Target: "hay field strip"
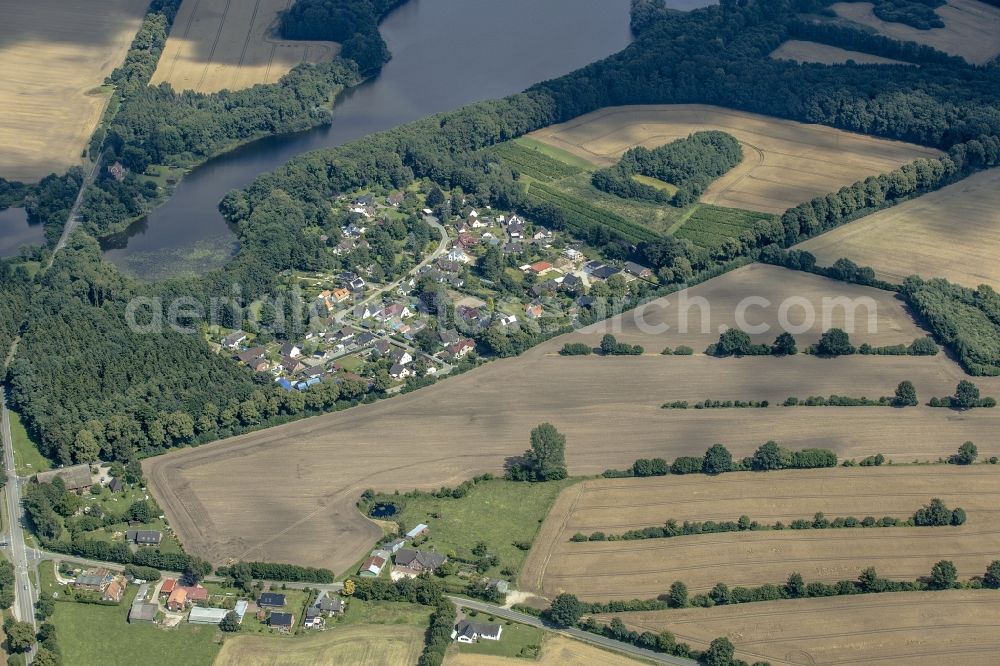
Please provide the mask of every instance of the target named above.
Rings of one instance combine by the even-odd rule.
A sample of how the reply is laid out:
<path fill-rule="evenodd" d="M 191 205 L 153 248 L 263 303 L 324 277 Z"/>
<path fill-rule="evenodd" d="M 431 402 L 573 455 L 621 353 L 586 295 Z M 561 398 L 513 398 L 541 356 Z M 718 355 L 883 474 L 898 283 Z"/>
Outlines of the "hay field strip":
<path fill-rule="evenodd" d="M 1000 192 L 1000 167 L 975 174 L 949 186 L 855 221 L 809 240 L 796 247 L 814 253 L 821 265 L 829 265 L 841 257 L 848 257 L 859 264 L 873 267 L 880 279 L 900 283 L 906 276 L 915 274 L 925 278 L 942 277 L 971 288 L 984 284 L 1000 289 Z"/>
<path fill-rule="evenodd" d="M 948 0 L 948 4 L 939 7 L 935 10 L 946 26 L 923 31 L 901 23 L 883 21 L 874 15 L 871 2 L 839 2 L 829 7 L 840 17 L 872 29 L 881 34 L 900 41 L 911 41 L 927 45 L 950 54 L 959 56 L 972 64 L 985 64 L 1000 55 L 1000 9 L 975 0 Z"/>
<path fill-rule="evenodd" d="M 231 0 L 190 0 L 182 5 L 152 80 L 153 86 L 166 80 L 177 90 L 191 90 L 208 93 L 223 89 L 238 90 L 260 83 L 274 83 L 298 63 L 330 61 L 339 53 L 340 46 L 334 42 L 311 41 L 283 41 L 274 37 L 279 13 L 289 7 L 292 0 L 255 0 L 246 2 Z"/>
<path fill-rule="evenodd" d="M 295 640 L 243 634 L 227 638 L 213 666 L 270 666 L 274 664 L 285 666 L 309 666 L 321 664 L 349 664 L 353 666 L 382 666 L 386 664 L 415 664 L 423 646 L 425 629 L 419 626 L 405 625 L 359 625 L 344 627 L 336 627 Z"/>
<path fill-rule="evenodd" d="M 936 157 L 939 151 L 912 144 L 875 138 L 818 125 L 810 125 L 705 105 L 638 105 L 605 108 L 564 123 L 541 129 L 527 136 L 586 159 L 599 167 L 614 164 L 627 149 L 638 146 L 656 147 L 701 130 L 722 130 L 737 138 L 744 147 L 744 161 L 711 185 L 701 197 L 701 202 L 768 213 L 779 213 L 802 202 L 834 191 L 869 176 L 889 171 L 920 157 Z"/>
<path fill-rule="evenodd" d="M 1000 593 L 994 590 L 956 590 L 939 592 L 911 592 L 767 602 L 699 609 L 625 613 L 595 616 L 604 622 L 618 616 L 631 630 L 659 632 L 669 628 L 679 640 L 704 650 L 714 638 L 725 634 L 735 644 L 737 657 L 749 661 L 766 660 L 775 665 L 890 664 L 905 663 L 909 666 L 940 666 L 944 664 L 983 666 L 995 664 L 1000 648 Z"/>
<path fill-rule="evenodd" d="M 963 373 L 947 357 L 858 357 L 828 360 L 809 357 L 737 359 L 660 356 L 662 346 L 684 344 L 703 349 L 719 333 L 646 334 L 620 317 L 610 323 L 624 340 L 645 344 L 649 354 L 641 357 L 565 358 L 554 353 L 567 341 L 600 341 L 598 329 L 561 336 L 516 358 L 502 360 L 403 396 L 145 460 L 143 464 L 151 488 L 188 552 L 219 563 L 232 556 L 329 567 L 343 574 L 383 532 L 357 511 L 354 504 L 364 488 L 411 490 L 453 486 L 477 474 L 502 471 L 505 459 L 526 449 L 531 428 L 548 420 L 568 436 L 567 458 L 571 474 L 596 474 L 610 467 L 624 468 L 640 457 L 700 455 L 715 442 L 724 442 L 736 456 L 748 455 L 762 442 L 775 439 L 790 447 L 823 446 L 851 458 L 880 452 L 903 461 L 934 459 L 952 453 L 965 439 L 977 442 L 983 456 L 998 454 L 992 434 L 1000 430 L 1000 410 L 974 410 L 964 413 L 928 408 L 780 408 L 737 410 L 663 410 L 662 402 L 678 399 L 759 399 L 815 394 L 890 394 L 899 380 L 910 377 L 922 398 L 950 393 Z M 869 338 L 873 344 L 908 342 L 921 333 L 890 294 L 770 266 L 750 266 L 691 289 L 686 297 L 707 296 L 720 321 L 732 321 L 732 310 L 744 295 L 764 293 L 778 300 L 785 292 L 813 299 L 837 295 L 869 295 L 880 300 L 879 319 L 885 330 Z M 676 311 L 650 308 L 652 320 L 676 323 Z M 976 381 L 986 394 L 1000 395 L 1000 378 Z M 819 336 L 819 323 L 799 340 L 801 345 Z M 758 337 L 771 342 L 775 333 Z"/>
<path fill-rule="evenodd" d="M 821 43 L 801 40 L 789 40 L 784 42 L 770 54 L 771 59 L 790 60 L 800 63 L 814 63 L 830 65 L 845 64 L 851 60 L 858 64 L 910 64 L 903 61 L 888 58 L 858 51 L 849 50 Z"/>
<path fill-rule="evenodd" d="M 542 529 L 521 575 L 521 588 L 551 596 L 567 590 L 589 600 L 648 598 L 662 594 L 674 580 L 684 581 L 693 592 L 705 592 L 718 582 L 748 586 L 782 582 L 795 570 L 809 581 L 833 582 L 855 578 L 863 568 L 874 565 L 883 577 L 910 580 L 928 574 L 933 563 L 941 559 L 953 559 L 962 577 L 981 575 L 1000 550 L 1000 468 L 988 465 L 964 468 L 931 466 L 794 470 L 766 473 L 731 473 L 712 478 L 700 475 L 629 479 L 591 480 L 563 492 L 572 499 L 558 501 Z M 765 524 L 811 518 L 816 511 L 829 517 L 864 516 L 907 518 L 934 496 L 942 499 L 952 508 L 960 506 L 968 512 L 969 521 L 961 527 L 923 528 L 859 528 L 738 532 L 628 541 L 571 543 L 572 534 L 599 531 L 614 535 L 640 527 L 662 525 L 668 518 L 679 521 L 736 520 L 741 514 Z"/>
<path fill-rule="evenodd" d="M 0 27 L 0 106 L 0 177 L 33 182 L 53 172 L 61 172 L 84 161 L 81 155 L 100 120 L 110 96 L 99 91 L 105 79 L 122 61 L 140 25 L 148 0 L 107 0 L 97 5 L 66 0 L 37 0 L 29 3 L 4 2 Z"/>
<path fill-rule="evenodd" d="M 634 659 L 617 652 L 602 649 L 595 646 L 560 635 L 547 634 L 540 656 L 534 660 L 454 652 L 448 652 L 444 662 L 444 666 L 523 666 L 526 662 L 540 666 L 563 666 L 569 664 L 576 666 L 633 666 L 647 663 L 646 661 Z"/>

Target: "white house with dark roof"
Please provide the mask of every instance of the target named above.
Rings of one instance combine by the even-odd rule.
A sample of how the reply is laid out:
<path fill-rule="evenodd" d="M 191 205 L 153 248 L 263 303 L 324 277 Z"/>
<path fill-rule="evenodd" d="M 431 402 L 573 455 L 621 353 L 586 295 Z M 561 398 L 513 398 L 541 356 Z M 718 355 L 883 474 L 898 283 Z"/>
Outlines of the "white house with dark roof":
<path fill-rule="evenodd" d="M 451 638 L 456 641 L 462 643 L 475 643 L 482 639 L 488 640 L 499 641 L 502 634 L 502 626 L 494 623 L 477 623 L 466 620 L 462 620 L 456 624 L 455 628 L 452 633 Z"/>

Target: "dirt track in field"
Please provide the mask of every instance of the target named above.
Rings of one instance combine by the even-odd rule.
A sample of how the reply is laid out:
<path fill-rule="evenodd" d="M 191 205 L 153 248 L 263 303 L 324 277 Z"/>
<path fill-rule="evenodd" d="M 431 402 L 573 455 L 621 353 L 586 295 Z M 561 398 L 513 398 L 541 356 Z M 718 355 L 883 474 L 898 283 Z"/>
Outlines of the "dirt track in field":
<path fill-rule="evenodd" d="M 859 64 L 908 64 L 901 61 L 857 51 L 849 50 L 816 42 L 797 40 L 788 40 L 782 44 L 770 54 L 771 59 L 790 60 L 800 63 L 815 63 L 831 65 L 844 64 L 851 60 Z"/>
<path fill-rule="evenodd" d="M 840 2 L 830 6 L 840 17 L 868 27 L 881 34 L 900 41 L 912 41 L 930 46 L 950 54 L 960 56 L 972 64 L 985 64 L 1000 54 L 1000 9 L 975 0 L 948 0 L 948 4 L 939 7 L 935 10 L 945 24 L 944 28 L 922 30 L 900 23 L 883 21 L 874 15 L 871 2 Z"/>
<path fill-rule="evenodd" d="M 340 45 L 333 42 L 317 41 L 284 41 L 276 36 L 277 14 L 291 6 L 291 0 L 189 0 L 182 4 L 151 83 L 169 82 L 176 90 L 192 90 L 209 93 L 225 89 L 238 90 L 262 83 L 273 83 L 295 66 L 303 62 L 329 62 L 339 53 Z"/>
<path fill-rule="evenodd" d="M 822 196 L 870 176 L 890 171 L 917 158 L 938 156 L 938 151 L 917 145 L 875 138 L 818 125 L 810 125 L 707 105 L 636 105 L 606 108 L 530 133 L 531 137 L 603 166 L 615 163 L 626 150 L 636 146 L 657 147 L 700 130 L 719 130 L 729 133 L 742 143 L 745 156 L 743 162 L 711 185 L 699 199 L 706 203 L 778 214 L 815 196 Z"/>
<path fill-rule="evenodd" d="M 5 178 L 33 182 L 53 172 L 61 172 L 82 162 L 81 154 L 100 120 L 109 97 L 95 90 L 122 61 L 140 25 L 148 0 L 107 0 L 97 3 L 62 0 L 34 0 L 30 2 L 3 2 L 0 12 L 0 175 Z"/>
<path fill-rule="evenodd" d="M 942 277 L 971 288 L 985 283 L 1000 290 L 1000 188 L 1000 167 L 975 174 L 952 185 L 858 220 L 802 243 L 797 247 L 815 254 L 820 265 L 829 265 L 841 257 L 848 257 L 860 265 L 873 267 L 880 278 L 899 283 L 907 276 L 915 274 L 925 278 Z"/>
<path fill-rule="evenodd" d="M 654 335 L 623 324 L 620 338 L 647 345 L 649 356 L 565 358 L 555 354 L 565 341 L 600 341 L 599 330 L 555 339 L 517 358 L 498 361 L 426 389 L 376 403 L 146 460 L 143 465 L 151 488 L 188 551 L 218 563 L 234 557 L 326 566 L 340 573 L 359 559 L 383 531 L 355 511 L 354 504 L 365 488 L 409 490 L 454 485 L 480 472 L 501 472 L 505 459 L 526 449 L 531 428 L 549 420 L 568 436 L 567 459 L 572 474 L 591 474 L 631 464 L 637 457 L 699 455 L 714 442 L 724 442 L 736 455 L 746 455 L 762 442 L 773 438 L 791 447 L 825 446 L 851 458 L 879 451 L 902 460 L 935 458 L 951 453 L 966 439 L 977 441 L 986 455 L 991 433 L 1000 428 L 1000 410 L 976 410 L 963 414 L 931 408 L 779 408 L 744 410 L 661 410 L 667 400 L 736 399 L 776 399 L 806 394 L 888 395 L 904 377 L 914 381 L 921 398 L 950 393 L 963 373 L 946 357 L 859 357 L 828 360 L 809 357 L 737 359 L 659 356 L 662 346 L 686 343 L 700 349 L 718 334 Z M 869 338 L 880 343 L 907 342 L 920 333 L 889 294 L 771 267 L 751 266 L 692 289 L 688 297 L 709 296 L 721 321 L 730 318 L 741 294 L 796 292 L 808 300 L 841 294 L 868 295 L 880 301 L 879 317 L 886 329 Z M 977 381 L 987 394 L 999 394 L 1000 380 Z M 801 341 L 818 336 L 819 322 Z M 664 322 L 674 315 L 659 309 Z M 757 337 L 771 341 L 774 331 Z"/>
<path fill-rule="evenodd" d="M 954 560 L 961 578 L 982 574 L 1000 552 L 1000 467 L 989 465 L 966 467 L 935 465 L 781 471 L 765 473 L 733 473 L 710 478 L 702 475 L 590 480 L 563 491 L 542 527 L 519 579 L 519 589 L 551 598 L 565 590 L 588 600 L 653 598 L 664 593 L 675 579 L 683 581 L 692 592 L 706 592 L 719 581 L 733 587 L 783 582 L 795 570 L 808 581 L 833 582 L 855 578 L 862 569 L 873 565 L 883 577 L 910 580 L 926 575 L 939 559 Z M 571 542 L 573 534 L 601 531 L 611 535 L 668 521 L 736 521 L 742 514 L 765 525 L 811 518 L 818 511 L 829 517 L 908 517 L 934 497 L 942 498 L 951 508 L 963 507 L 969 520 L 961 527 L 749 531 L 627 541 Z"/>
<path fill-rule="evenodd" d="M 711 608 L 629 613 L 597 617 L 606 621 L 619 616 L 631 630 L 658 633 L 668 628 L 678 639 L 698 649 L 705 649 L 713 638 L 725 635 L 735 644 L 737 657 L 750 662 L 765 660 L 777 666 L 831 666 L 841 664 L 905 664 L 909 666 L 986 666 L 995 664 L 1000 648 L 1000 593 L 994 590 L 958 590 L 954 591 L 897 593 L 755 603 Z"/>

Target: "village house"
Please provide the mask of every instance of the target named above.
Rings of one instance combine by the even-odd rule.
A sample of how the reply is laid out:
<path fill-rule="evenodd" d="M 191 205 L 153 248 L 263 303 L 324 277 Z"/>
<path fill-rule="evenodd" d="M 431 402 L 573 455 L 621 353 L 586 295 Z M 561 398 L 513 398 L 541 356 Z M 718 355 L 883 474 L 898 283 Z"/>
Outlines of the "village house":
<path fill-rule="evenodd" d="M 544 315 L 544 307 L 539 303 L 530 303 L 525 305 L 525 316 L 530 319 L 538 319 Z"/>
<path fill-rule="evenodd" d="M 410 549 L 402 549 L 395 555 L 395 564 L 415 570 L 418 572 L 431 572 L 435 571 L 439 568 L 447 561 L 447 557 L 435 552 Z"/>
<path fill-rule="evenodd" d="M 292 613 L 276 612 L 270 615 L 269 624 L 272 628 L 276 628 L 284 632 L 289 632 L 294 626 L 294 616 Z"/>
<path fill-rule="evenodd" d="M 600 280 L 606 280 L 615 275 L 620 274 L 621 269 L 613 266 L 603 265 L 591 271 L 590 275 L 594 278 Z"/>
<path fill-rule="evenodd" d="M 306 609 L 303 624 L 306 629 L 321 628 L 325 626 L 325 621 L 322 613 L 318 607 L 314 606 L 311 606 Z"/>
<path fill-rule="evenodd" d="M 67 490 L 88 490 L 95 482 L 94 477 L 89 464 L 80 464 L 40 473 L 34 477 L 37 483 L 51 483 L 55 477 L 61 478 L 64 483 Z"/>
<path fill-rule="evenodd" d="M 282 345 L 281 350 L 281 355 L 289 358 L 296 359 L 300 357 L 302 353 L 302 349 L 295 344 L 289 342 Z"/>
<path fill-rule="evenodd" d="M 256 366 L 258 361 L 264 359 L 265 352 L 265 348 L 261 346 L 257 346 L 246 350 L 235 355 L 235 358 L 241 362 L 252 367 Z"/>
<path fill-rule="evenodd" d="M 414 371 L 406 366 L 397 363 L 392 365 L 389 371 L 389 376 L 396 380 L 402 380 L 415 375 Z"/>
<path fill-rule="evenodd" d="M 126 533 L 126 541 L 141 546 L 159 545 L 162 539 L 162 532 L 153 530 L 128 530 Z"/>
<path fill-rule="evenodd" d="M 455 627 L 452 633 L 451 638 L 461 643 L 477 643 L 480 639 L 498 641 L 502 633 L 502 626 L 498 624 L 489 624 L 477 623 L 466 620 L 461 620 Z"/>
<path fill-rule="evenodd" d="M 387 200 L 388 205 L 398 208 L 402 204 L 405 199 L 405 194 L 401 191 L 394 191 L 388 195 Z"/>
<path fill-rule="evenodd" d="M 469 263 L 471 260 L 468 254 L 459 247 L 453 247 L 446 255 L 448 260 L 464 264 Z"/>
<path fill-rule="evenodd" d="M 458 360 L 463 358 L 470 352 L 475 349 L 475 344 L 473 340 L 469 339 L 463 339 L 455 343 L 447 346 L 445 350 L 447 356 L 453 360 Z"/>
<path fill-rule="evenodd" d="M 167 595 L 173 592 L 176 586 L 177 580 L 170 578 L 166 578 L 162 584 L 160 590 L 160 594 Z"/>
<path fill-rule="evenodd" d="M 362 564 L 359 570 L 359 575 L 363 577 L 378 577 L 382 571 L 387 562 L 385 558 L 373 555 L 366 559 Z"/>
<path fill-rule="evenodd" d="M 222 338 L 221 343 L 224 348 L 235 349 L 247 339 L 247 335 L 243 330 L 238 330 Z"/>
<path fill-rule="evenodd" d="M 350 291 L 346 288 L 340 287 L 332 290 L 331 293 L 331 297 L 335 303 L 340 303 L 346 300 L 350 297 Z"/>
<path fill-rule="evenodd" d="M 73 586 L 76 590 L 81 590 L 99 592 L 103 592 L 104 588 L 113 580 L 113 577 L 107 569 L 99 568 L 80 574 L 75 580 Z"/>
<path fill-rule="evenodd" d="M 629 261 L 624 263 L 624 269 L 625 273 L 635 278 L 648 279 L 652 277 L 653 273 L 651 269 L 636 263 Z"/>
<path fill-rule="evenodd" d="M 186 588 L 182 587 L 176 587 L 170 594 L 167 601 L 166 606 L 169 610 L 176 612 L 183 610 L 188 602 Z"/>
<path fill-rule="evenodd" d="M 286 596 L 280 593 L 266 592 L 262 592 L 257 601 L 258 606 L 263 607 L 280 608 L 285 606 L 286 600 Z"/>
<path fill-rule="evenodd" d="M 529 266 L 529 270 L 538 275 L 543 275 L 553 270 L 554 270 L 554 266 L 550 263 L 546 261 L 539 261 Z"/>
<path fill-rule="evenodd" d="M 393 348 L 388 357 L 395 363 L 402 365 L 408 365 L 414 360 L 411 354 L 407 350 L 400 348 Z"/>
<path fill-rule="evenodd" d="M 327 596 L 320 599 L 315 606 L 323 613 L 332 616 L 344 614 L 346 604 L 343 599 L 333 598 Z"/>

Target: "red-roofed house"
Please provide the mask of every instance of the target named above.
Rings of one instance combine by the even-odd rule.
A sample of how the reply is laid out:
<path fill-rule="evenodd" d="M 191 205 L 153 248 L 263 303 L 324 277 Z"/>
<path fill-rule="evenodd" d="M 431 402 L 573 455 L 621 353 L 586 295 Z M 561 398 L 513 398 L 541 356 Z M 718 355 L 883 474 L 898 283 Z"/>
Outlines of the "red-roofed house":
<path fill-rule="evenodd" d="M 530 269 L 538 275 L 544 274 L 554 269 L 554 267 L 551 263 L 544 261 L 540 261 L 530 265 Z"/>
<path fill-rule="evenodd" d="M 173 592 L 176 586 L 176 579 L 169 578 L 164 580 L 160 590 L 160 594 L 169 594 Z"/>

